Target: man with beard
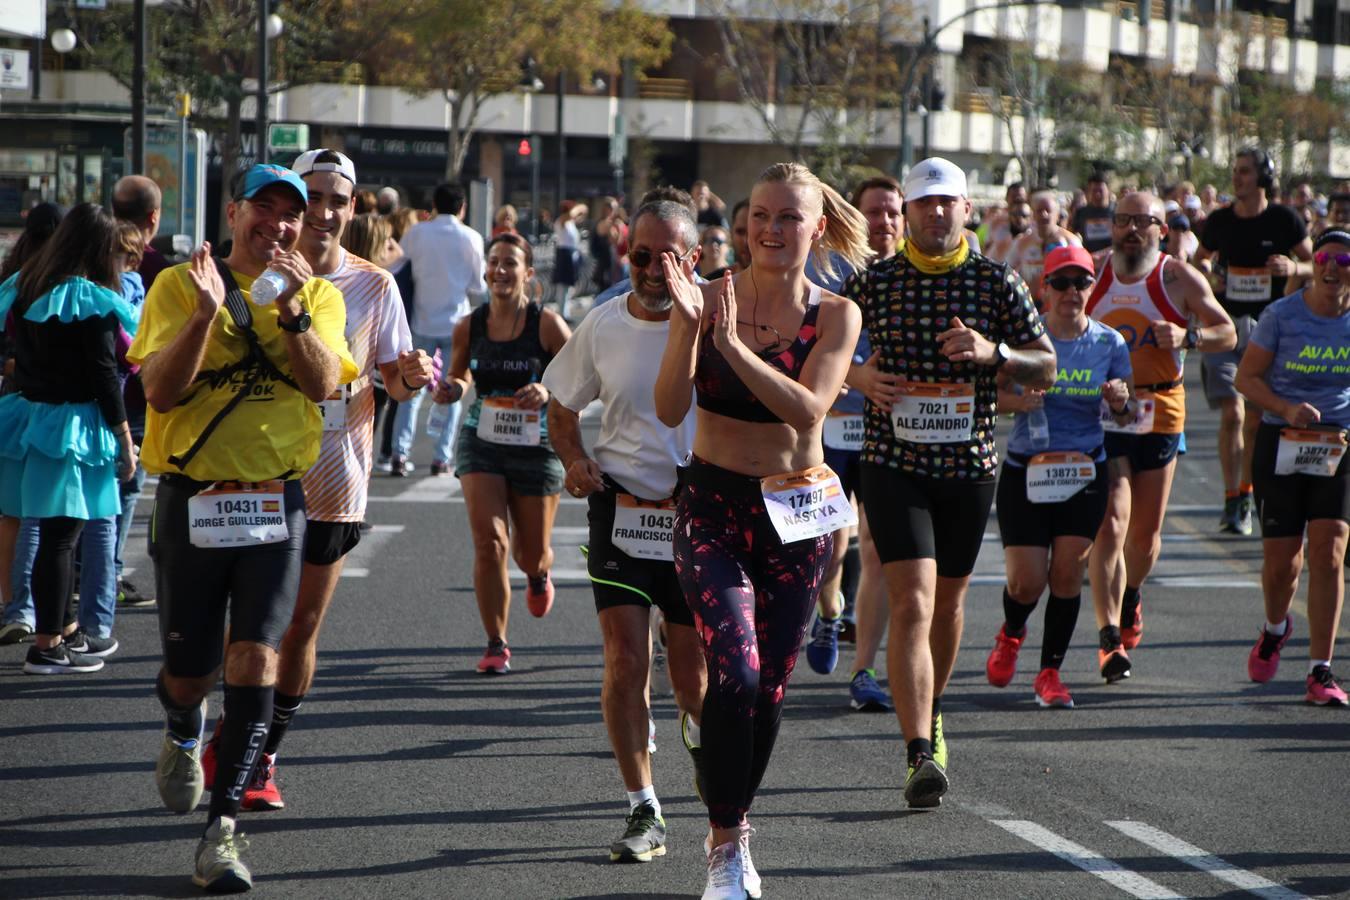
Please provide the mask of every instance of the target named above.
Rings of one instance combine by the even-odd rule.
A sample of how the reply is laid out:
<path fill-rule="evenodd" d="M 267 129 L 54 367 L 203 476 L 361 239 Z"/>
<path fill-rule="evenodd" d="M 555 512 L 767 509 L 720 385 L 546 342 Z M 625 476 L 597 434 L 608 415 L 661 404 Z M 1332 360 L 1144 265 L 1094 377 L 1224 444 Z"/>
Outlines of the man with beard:
<path fill-rule="evenodd" d="M 1016 239 L 1027 232 L 1031 227 L 1032 211 L 1029 203 L 1024 200 L 1008 206 L 1006 227 L 1002 236 L 991 241 L 988 254 L 989 258 L 1001 262 L 1007 262 Z"/>
<path fill-rule="evenodd" d="M 1100 637 L 1099 664 L 1102 677 L 1110 684 L 1131 675 L 1129 654 L 1143 636 L 1139 589 L 1156 562 L 1161 546 L 1161 530 L 1185 419 L 1184 350 L 1224 351 L 1234 347 L 1235 329 L 1199 271 L 1159 250 L 1166 231 L 1163 202 L 1148 192 L 1129 193 L 1118 202 L 1112 228 L 1112 252 L 1097 281 L 1087 309 L 1088 316 L 1118 330 L 1129 346 L 1138 407 L 1133 421 L 1122 426 L 1108 414 L 1103 415 L 1109 491 L 1108 508 L 1090 554 L 1090 578 Z"/>
<path fill-rule="evenodd" d="M 700 743 L 699 724 L 706 679 L 703 649 L 675 572 L 671 544 L 678 467 L 689 462 L 695 434 L 692 414 L 673 430 L 659 421 L 654 406 L 655 381 L 668 337 L 671 302 L 662 268 L 662 254 L 671 253 L 692 271 L 699 258 L 698 232 L 688 195 L 681 193 L 642 204 L 632 220 L 630 258 L 633 289 L 623 297 L 592 311 L 547 367 L 542 381 L 554 398 L 548 410 L 549 435 L 566 471 L 564 487 L 572 496 L 589 498 L 588 567 L 601 626 L 605 663 L 601 708 L 630 804 L 624 834 L 609 847 L 612 862 L 646 862 L 665 853 L 665 825 L 653 784 L 648 746 L 648 705 L 651 607 L 660 607 L 666 621 L 669 674 L 681 721 L 682 736 L 695 761 L 696 781 Z M 603 402 L 600 433 L 590 457 L 580 437 L 579 413 L 596 398 Z"/>

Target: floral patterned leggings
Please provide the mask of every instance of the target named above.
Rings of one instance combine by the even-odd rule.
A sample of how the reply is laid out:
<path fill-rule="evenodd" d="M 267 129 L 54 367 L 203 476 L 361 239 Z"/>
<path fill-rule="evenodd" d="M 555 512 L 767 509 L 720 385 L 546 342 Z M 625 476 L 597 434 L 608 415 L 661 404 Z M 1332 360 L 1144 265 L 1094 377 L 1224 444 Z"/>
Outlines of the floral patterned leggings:
<path fill-rule="evenodd" d="M 709 680 L 701 717 L 704 791 L 712 826 L 733 829 L 743 821 L 767 767 L 780 725 L 784 695 L 832 550 L 831 534 L 783 545 L 765 511 L 758 478 L 737 474 L 695 458 L 677 502 L 674 539 L 674 557 L 677 574 L 704 646 Z"/>

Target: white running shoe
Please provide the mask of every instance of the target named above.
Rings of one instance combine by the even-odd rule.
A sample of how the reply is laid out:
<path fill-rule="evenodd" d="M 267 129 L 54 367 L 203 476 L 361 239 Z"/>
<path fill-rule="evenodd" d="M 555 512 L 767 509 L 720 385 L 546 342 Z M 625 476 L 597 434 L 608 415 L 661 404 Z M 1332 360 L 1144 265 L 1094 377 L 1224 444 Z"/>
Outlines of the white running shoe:
<path fill-rule="evenodd" d="M 746 893 L 742 860 L 737 843 L 728 842 L 713 849 L 708 857 L 707 880 L 701 900 L 744 900 Z"/>

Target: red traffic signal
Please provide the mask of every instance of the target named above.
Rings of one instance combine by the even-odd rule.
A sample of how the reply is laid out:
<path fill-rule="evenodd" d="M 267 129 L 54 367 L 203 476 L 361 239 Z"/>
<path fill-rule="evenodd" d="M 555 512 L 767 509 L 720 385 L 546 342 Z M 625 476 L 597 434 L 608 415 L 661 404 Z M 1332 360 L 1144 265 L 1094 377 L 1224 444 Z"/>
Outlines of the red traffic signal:
<path fill-rule="evenodd" d="M 517 151 L 519 156 L 530 156 L 532 152 L 532 148 L 529 139 L 521 139 L 518 145 Z"/>

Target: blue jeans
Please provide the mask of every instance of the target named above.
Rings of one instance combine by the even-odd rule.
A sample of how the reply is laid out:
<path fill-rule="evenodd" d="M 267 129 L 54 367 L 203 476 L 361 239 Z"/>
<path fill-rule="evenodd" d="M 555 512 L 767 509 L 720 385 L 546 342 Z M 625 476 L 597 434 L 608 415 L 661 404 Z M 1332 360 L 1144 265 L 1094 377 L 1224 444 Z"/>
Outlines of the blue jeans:
<path fill-rule="evenodd" d="M 406 457 L 410 455 L 416 433 L 417 415 L 426 394 L 426 390 L 418 390 L 409 401 L 398 405 L 395 417 L 393 451 L 395 456 Z M 436 439 L 433 462 L 449 465 L 452 459 L 454 442 L 462 413 L 463 403 L 451 404 L 449 419 L 441 433 Z M 443 369 L 448 369 L 452 352 L 451 337 L 432 337 L 413 335 L 414 347 L 432 355 L 437 348 L 441 349 Z"/>
<path fill-rule="evenodd" d="M 124 567 L 123 560 L 124 549 L 132 524 L 137 503 L 146 478 L 146 472 L 138 462 L 135 473 L 130 480 L 120 483 L 119 487 L 122 504 L 122 511 L 117 517 L 117 529 L 115 551 L 115 565 L 116 577 L 120 581 Z"/>
<path fill-rule="evenodd" d="M 114 561 L 117 528 L 115 516 L 87 521 L 80 536 L 80 601 L 75 616 L 68 610 L 65 625 L 75 620 L 89 634 L 103 639 L 111 636 L 116 604 L 116 573 Z M 21 521 L 15 549 L 11 603 L 5 607 L 3 624 L 21 622 L 32 628 L 36 628 L 36 615 L 31 589 L 31 577 L 38 546 L 39 519 L 26 518 Z"/>

